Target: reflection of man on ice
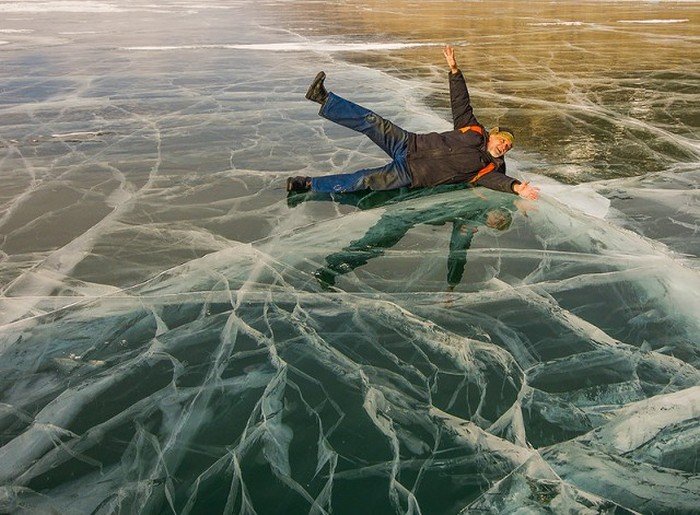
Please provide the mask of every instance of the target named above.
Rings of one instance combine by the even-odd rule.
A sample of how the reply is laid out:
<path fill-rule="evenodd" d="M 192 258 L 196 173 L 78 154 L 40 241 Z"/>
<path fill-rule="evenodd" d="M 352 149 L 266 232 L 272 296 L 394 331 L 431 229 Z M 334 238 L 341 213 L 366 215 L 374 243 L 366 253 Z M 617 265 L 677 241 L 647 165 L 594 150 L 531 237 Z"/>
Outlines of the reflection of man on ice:
<path fill-rule="evenodd" d="M 379 168 L 364 169 L 353 173 L 330 175 L 319 177 L 290 177 L 287 181 L 287 191 L 314 191 L 332 193 L 340 193 L 364 190 L 387 190 L 405 187 L 420 187 L 459 183 L 469 183 L 500 191 L 514 193 L 529 199 L 537 199 L 539 190 L 527 182 L 521 182 L 506 175 L 504 156 L 512 147 L 514 139 L 513 132 L 503 127 L 495 127 L 488 131 L 479 123 L 473 113 L 465 80 L 456 63 L 453 48 L 446 46 L 443 52 L 450 68 L 449 81 L 454 130 L 442 133 L 417 134 L 406 131 L 369 110 L 326 91 L 324 84 L 325 74 L 320 71 L 306 93 L 306 97 L 321 104 L 320 115 L 336 123 L 365 134 L 392 158 L 391 162 Z"/>
<path fill-rule="evenodd" d="M 349 273 L 373 259 L 384 255 L 386 251 L 395 245 L 416 225 L 425 224 L 438 226 L 453 222 L 447 258 L 447 278 L 448 290 L 452 290 L 461 282 L 467 261 L 467 252 L 476 233 L 483 226 L 503 232 L 510 227 L 512 220 L 511 211 L 515 208 L 522 209 L 519 200 L 509 196 L 464 195 L 454 199 L 442 199 L 431 194 L 456 188 L 447 186 L 428 190 L 398 190 L 368 194 L 358 199 L 351 195 L 345 195 L 339 199 L 342 203 L 354 204 L 361 209 L 384 207 L 388 208 L 374 225 L 367 230 L 363 237 L 350 243 L 347 247 L 326 257 L 324 266 L 315 272 L 315 276 L 324 287 L 334 286 L 338 276 Z M 419 201 L 429 198 L 435 201 L 425 205 Z M 403 205 L 406 200 L 418 201 Z"/>

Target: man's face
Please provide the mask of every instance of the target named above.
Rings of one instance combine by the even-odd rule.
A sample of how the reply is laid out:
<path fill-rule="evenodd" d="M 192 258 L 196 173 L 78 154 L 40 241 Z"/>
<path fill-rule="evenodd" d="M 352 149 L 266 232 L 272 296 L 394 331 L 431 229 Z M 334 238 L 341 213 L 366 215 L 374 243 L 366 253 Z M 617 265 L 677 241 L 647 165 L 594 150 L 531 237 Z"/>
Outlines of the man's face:
<path fill-rule="evenodd" d="M 497 135 L 490 135 L 487 142 L 487 151 L 494 157 L 501 157 L 513 147 L 509 140 L 501 136 Z"/>

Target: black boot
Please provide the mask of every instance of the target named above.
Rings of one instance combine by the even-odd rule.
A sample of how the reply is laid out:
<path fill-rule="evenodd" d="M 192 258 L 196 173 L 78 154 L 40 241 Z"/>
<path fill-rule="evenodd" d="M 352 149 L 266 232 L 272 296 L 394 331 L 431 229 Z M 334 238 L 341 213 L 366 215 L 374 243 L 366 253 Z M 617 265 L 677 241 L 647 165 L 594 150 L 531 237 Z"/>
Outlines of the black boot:
<path fill-rule="evenodd" d="M 322 71 L 317 74 L 315 78 L 309 87 L 306 93 L 305 97 L 310 100 L 318 103 L 322 105 L 324 104 L 327 98 L 328 94 L 325 88 L 323 83 L 326 76 L 325 72 Z"/>
<path fill-rule="evenodd" d="M 287 179 L 286 188 L 288 192 L 306 192 L 310 190 L 310 178 L 303 176 L 294 176 Z"/>

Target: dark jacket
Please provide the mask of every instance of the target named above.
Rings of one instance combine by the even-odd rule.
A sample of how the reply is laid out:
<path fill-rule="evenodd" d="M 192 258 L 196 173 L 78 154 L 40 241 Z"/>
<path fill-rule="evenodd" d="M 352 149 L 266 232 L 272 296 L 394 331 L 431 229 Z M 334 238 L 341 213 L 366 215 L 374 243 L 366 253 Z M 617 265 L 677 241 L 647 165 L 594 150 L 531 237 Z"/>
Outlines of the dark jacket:
<path fill-rule="evenodd" d="M 491 157 L 486 148 L 488 133 L 474 116 L 465 80 L 460 70 L 457 74 L 449 74 L 451 105 L 454 123 L 454 130 L 442 133 L 410 134 L 409 138 L 407 159 L 412 178 L 412 187 L 419 187 L 468 182 L 482 169 L 493 162 L 497 168 L 474 183 L 495 190 L 513 193 L 512 187 L 517 180 L 505 175 L 506 168 L 504 159 Z M 462 132 L 458 129 L 472 125 L 482 126 L 483 134 L 473 131 Z"/>

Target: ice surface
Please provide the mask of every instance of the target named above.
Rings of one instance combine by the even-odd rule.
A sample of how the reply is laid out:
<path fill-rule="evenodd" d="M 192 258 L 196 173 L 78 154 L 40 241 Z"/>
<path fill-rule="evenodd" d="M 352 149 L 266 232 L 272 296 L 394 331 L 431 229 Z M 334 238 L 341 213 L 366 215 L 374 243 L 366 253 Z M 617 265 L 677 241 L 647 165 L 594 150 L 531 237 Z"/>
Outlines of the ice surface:
<path fill-rule="evenodd" d="M 700 280 L 697 14 L 691 4 L 616 2 L 447 2 L 169 1 L 55 1 L 1 2 L 0 174 L 0 512 L 350 513 L 692 513 L 698 510 L 700 430 Z M 317 117 L 317 106 L 302 99 L 310 78 L 324 68 L 328 87 L 414 131 L 450 129 L 445 68 L 439 45 L 455 43 L 480 121 L 514 127 L 518 144 L 508 160 L 509 173 L 541 185 L 543 197 L 533 205 L 503 194 L 463 188 L 331 196 L 313 194 L 287 197 L 283 180 L 290 174 L 317 175 L 382 164 L 385 159 L 368 140 Z M 505 210 L 513 217 L 505 231 L 487 225 L 488 213 Z"/>
<path fill-rule="evenodd" d="M 162 46 L 126 47 L 125 50 L 157 51 L 187 50 L 218 49 L 285 52 L 297 52 L 310 51 L 323 53 L 334 52 L 365 52 L 375 50 L 397 50 L 409 48 L 428 46 L 438 46 L 433 44 L 412 43 L 337 43 L 325 41 L 311 42 L 289 42 L 258 44 L 203 45 Z"/>
<path fill-rule="evenodd" d="M 118 12 L 122 10 L 113 3 L 101 2 L 61 0 L 55 1 L 43 1 L 31 0 L 22 2 L 4 2 L 0 3 L 0 12 L 18 13 L 23 12 L 34 12 L 38 13 L 59 12 L 87 13 L 92 12 L 98 13 L 103 12 Z"/>

